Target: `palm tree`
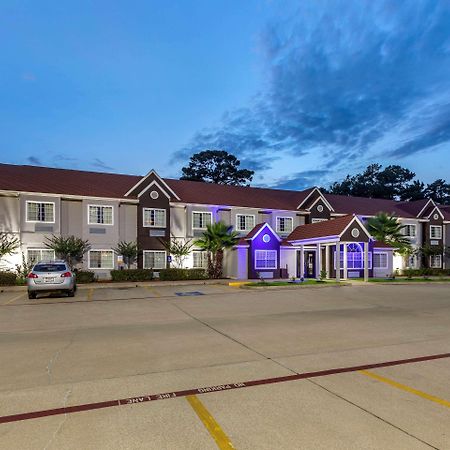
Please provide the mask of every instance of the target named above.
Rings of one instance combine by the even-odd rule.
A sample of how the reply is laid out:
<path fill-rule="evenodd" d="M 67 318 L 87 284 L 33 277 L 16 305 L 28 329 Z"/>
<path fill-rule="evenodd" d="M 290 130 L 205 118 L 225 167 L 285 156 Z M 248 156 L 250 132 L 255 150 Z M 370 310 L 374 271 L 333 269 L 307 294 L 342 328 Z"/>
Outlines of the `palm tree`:
<path fill-rule="evenodd" d="M 215 223 L 207 225 L 205 232 L 203 233 L 203 237 L 195 241 L 196 246 L 207 251 L 208 253 L 208 274 L 210 278 L 221 278 L 223 273 L 223 260 L 224 250 L 232 247 L 237 244 L 239 237 L 239 233 L 233 231 L 232 226 L 229 226 L 220 221 Z"/>
<path fill-rule="evenodd" d="M 406 253 L 411 250 L 410 240 L 401 232 L 405 226 L 401 224 L 395 216 L 389 216 L 386 212 L 381 212 L 369 219 L 367 223 L 370 234 L 378 241 L 391 245 L 394 249 L 400 253 Z"/>

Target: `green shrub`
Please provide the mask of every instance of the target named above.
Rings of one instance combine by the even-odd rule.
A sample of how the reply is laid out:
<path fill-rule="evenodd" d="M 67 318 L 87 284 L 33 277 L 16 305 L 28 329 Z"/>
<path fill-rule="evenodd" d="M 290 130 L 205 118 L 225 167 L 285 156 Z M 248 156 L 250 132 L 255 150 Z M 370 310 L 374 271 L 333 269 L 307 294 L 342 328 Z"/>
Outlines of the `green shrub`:
<path fill-rule="evenodd" d="M 199 280 L 207 278 L 205 269 L 189 269 L 171 268 L 163 269 L 159 270 L 159 277 L 161 281 L 168 281 L 191 280 Z"/>
<path fill-rule="evenodd" d="M 407 276 L 408 278 L 422 276 L 426 277 L 427 276 L 449 276 L 450 274 L 450 269 L 427 268 L 423 268 L 417 269 L 408 268 L 403 271 L 403 275 Z"/>
<path fill-rule="evenodd" d="M 76 273 L 76 282 L 80 284 L 87 283 L 91 283 L 96 281 L 96 277 L 95 273 L 91 271 L 78 270 L 74 273 Z"/>
<path fill-rule="evenodd" d="M 0 271 L 0 285 L 3 286 L 11 286 L 16 285 L 16 279 L 17 277 L 15 273 L 6 271 Z"/>
<path fill-rule="evenodd" d="M 110 274 L 113 281 L 149 281 L 153 279 L 153 271 L 149 269 L 126 269 L 122 270 L 111 270 Z"/>

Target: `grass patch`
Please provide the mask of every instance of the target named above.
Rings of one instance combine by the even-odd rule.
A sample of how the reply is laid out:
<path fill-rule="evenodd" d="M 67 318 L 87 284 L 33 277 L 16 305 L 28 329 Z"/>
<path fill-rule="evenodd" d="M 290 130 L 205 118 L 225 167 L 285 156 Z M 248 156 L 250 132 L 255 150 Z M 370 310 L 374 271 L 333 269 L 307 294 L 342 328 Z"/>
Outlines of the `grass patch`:
<path fill-rule="evenodd" d="M 319 281 L 314 279 L 312 280 L 306 280 L 302 282 L 275 281 L 271 281 L 265 282 L 267 281 L 250 282 L 245 284 L 244 286 L 253 287 L 261 287 L 284 286 L 293 286 L 316 285 L 337 284 L 337 282 L 325 281 Z"/>
<path fill-rule="evenodd" d="M 373 283 L 382 282 L 434 282 L 450 282 L 450 277 L 434 277 L 430 278 L 426 277 L 414 277 L 410 278 L 404 277 L 397 277 L 393 279 L 389 278 L 372 278 L 368 281 Z"/>

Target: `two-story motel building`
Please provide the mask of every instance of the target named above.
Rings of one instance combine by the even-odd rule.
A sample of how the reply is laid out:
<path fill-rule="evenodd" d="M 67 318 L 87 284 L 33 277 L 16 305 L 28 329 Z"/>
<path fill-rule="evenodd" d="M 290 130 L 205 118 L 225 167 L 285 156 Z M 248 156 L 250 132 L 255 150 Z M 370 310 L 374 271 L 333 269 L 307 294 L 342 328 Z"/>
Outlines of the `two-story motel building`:
<path fill-rule="evenodd" d="M 323 194 L 315 187 L 301 191 L 229 186 L 162 178 L 153 170 L 143 177 L 127 175 L 27 166 L 0 164 L 0 230 L 12 233 L 20 238 L 21 249 L 2 263 L 11 267 L 21 262 L 22 254 L 29 260 L 54 258 L 53 252 L 44 246 L 45 237 L 52 235 L 74 235 L 90 241 L 92 247 L 83 263 L 83 268 L 95 271 L 100 278 L 109 277 L 109 271 L 121 265 L 121 257 L 113 252 L 119 241 L 137 241 L 139 250 L 138 267 L 157 270 L 168 267 L 170 259 L 160 240 L 174 238 L 193 240 L 201 235 L 209 223 L 222 221 L 233 226 L 241 235 L 239 243 L 225 254 L 224 269 L 226 277 L 237 278 L 319 277 L 320 271 L 325 271 L 328 277 L 343 279 L 350 277 L 383 277 L 406 266 L 417 268 L 423 263 L 414 256 L 407 261 L 393 254 L 393 249 L 373 240 L 364 224 L 368 218 L 382 211 L 396 215 L 405 226 L 404 231 L 414 247 L 426 244 L 438 247 L 450 245 L 450 207 L 438 205 L 430 199 L 409 202 Z M 186 261 L 186 267 L 206 267 L 206 254 L 195 247 Z M 450 267 L 450 260 L 443 254 L 431 257 L 427 265 L 437 268 Z"/>

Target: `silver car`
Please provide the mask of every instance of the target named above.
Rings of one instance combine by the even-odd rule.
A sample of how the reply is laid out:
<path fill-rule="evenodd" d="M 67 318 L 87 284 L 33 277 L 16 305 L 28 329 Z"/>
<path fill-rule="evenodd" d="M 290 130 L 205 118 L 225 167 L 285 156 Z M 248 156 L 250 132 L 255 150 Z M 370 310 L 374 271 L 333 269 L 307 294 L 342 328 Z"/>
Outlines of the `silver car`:
<path fill-rule="evenodd" d="M 66 262 L 62 260 L 55 260 L 53 261 L 42 261 L 34 265 L 27 277 L 28 295 L 29 299 L 35 299 L 38 293 L 64 292 L 68 294 L 69 298 L 75 296 L 76 286 L 76 278 L 75 273 L 72 272 Z"/>

